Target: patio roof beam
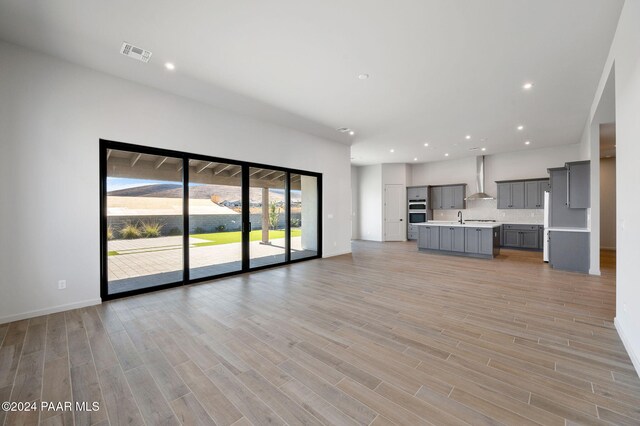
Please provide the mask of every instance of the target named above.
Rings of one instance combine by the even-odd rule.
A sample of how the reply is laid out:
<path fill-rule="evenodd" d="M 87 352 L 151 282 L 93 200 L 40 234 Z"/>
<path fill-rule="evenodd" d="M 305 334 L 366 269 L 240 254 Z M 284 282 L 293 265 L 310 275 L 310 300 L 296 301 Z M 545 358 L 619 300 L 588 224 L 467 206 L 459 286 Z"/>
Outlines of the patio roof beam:
<path fill-rule="evenodd" d="M 107 152 L 106 158 L 108 161 L 110 157 L 112 152 L 112 149 L 108 149 Z"/>
<path fill-rule="evenodd" d="M 159 169 L 168 159 L 168 157 L 160 157 L 154 165 L 155 169 Z"/>
<path fill-rule="evenodd" d="M 234 177 L 238 175 L 242 172 L 242 168 L 243 167 L 239 166 L 237 171 L 234 172 L 230 174 L 230 177 Z"/>
<path fill-rule="evenodd" d="M 216 175 L 220 174 L 222 172 L 232 166 L 231 164 L 221 164 L 221 165 L 213 169 L 213 174 Z"/>
<path fill-rule="evenodd" d="M 285 176 L 285 173 L 281 173 L 281 174 L 274 177 L 275 178 L 269 179 L 272 181 L 279 179 Z"/>
<path fill-rule="evenodd" d="M 196 170 L 196 173 L 200 173 L 206 169 L 213 164 L 215 163 L 211 162 L 205 162 L 203 166 L 202 166 Z"/>
<path fill-rule="evenodd" d="M 131 159 L 130 163 L 130 167 L 134 167 L 136 164 L 140 159 L 142 155 L 141 153 L 134 153 L 134 154 Z"/>

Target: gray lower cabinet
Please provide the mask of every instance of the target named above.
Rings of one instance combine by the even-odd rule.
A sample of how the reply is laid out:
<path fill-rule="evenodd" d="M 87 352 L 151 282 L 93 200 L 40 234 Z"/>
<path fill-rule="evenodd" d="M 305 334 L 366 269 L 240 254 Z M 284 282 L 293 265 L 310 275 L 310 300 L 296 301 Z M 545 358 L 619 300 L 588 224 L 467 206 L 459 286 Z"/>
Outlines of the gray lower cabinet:
<path fill-rule="evenodd" d="M 461 252 L 465 252 L 465 228 L 459 227 L 448 227 L 444 226 L 440 228 L 440 250 Z"/>
<path fill-rule="evenodd" d="M 440 226 L 419 226 L 418 237 L 418 248 L 436 250 L 440 249 Z"/>
<path fill-rule="evenodd" d="M 493 229 L 487 228 L 465 228 L 465 252 L 469 253 L 490 255 L 493 254 L 494 243 L 494 239 L 499 237 L 498 232 L 498 228 Z"/>
<path fill-rule="evenodd" d="M 418 226 L 414 224 L 409 224 L 407 228 L 407 239 L 410 240 L 416 240 L 418 237 Z"/>
<path fill-rule="evenodd" d="M 541 249 L 541 236 L 543 232 L 543 227 L 539 225 L 507 224 L 502 226 L 502 246 L 507 247 L 529 249 Z"/>
<path fill-rule="evenodd" d="M 588 273 L 590 262 L 590 232 L 579 232 L 549 231 L 549 264 L 555 269 L 577 272 Z"/>

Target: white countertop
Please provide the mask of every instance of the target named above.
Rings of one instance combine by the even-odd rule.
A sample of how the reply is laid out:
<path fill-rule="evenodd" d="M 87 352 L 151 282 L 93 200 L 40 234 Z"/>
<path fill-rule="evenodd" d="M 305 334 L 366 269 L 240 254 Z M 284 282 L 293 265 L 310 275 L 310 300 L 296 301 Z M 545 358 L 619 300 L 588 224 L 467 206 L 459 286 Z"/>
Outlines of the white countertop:
<path fill-rule="evenodd" d="M 420 223 L 413 224 L 419 226 L 447 226 L 452 227 L 475 228 L 487 228 L 489 229 L 499 227 L 502 225 L 500 223 L 486 222 L 477 222 L 465 223 L 461 224 L 458 222 L 433 221 L 432 221 L 428 222 Z"/>
<path fill-rule="evenodd" d="M 577 228 L 557 227 L 552 227 L 547 229 L 548 231 L 561 232 L 586 232 L 586 233 L 590 232 L 590 229 L 586 228 Z"/>

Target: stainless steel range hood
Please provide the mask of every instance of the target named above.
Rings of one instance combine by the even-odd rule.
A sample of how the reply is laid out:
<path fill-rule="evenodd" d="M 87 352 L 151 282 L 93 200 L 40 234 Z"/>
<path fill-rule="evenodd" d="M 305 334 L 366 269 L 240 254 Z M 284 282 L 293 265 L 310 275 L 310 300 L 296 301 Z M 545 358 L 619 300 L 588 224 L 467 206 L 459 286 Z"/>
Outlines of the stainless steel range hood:
<path fill-rule="evenodd" d="M 477 192 L 466 197 L 465 200 L 493 200 L 496 198 L 484 192 L 485 175 L 484 168 L 484 156 L 477 156 L 476 159 L 476 172 Z"/>

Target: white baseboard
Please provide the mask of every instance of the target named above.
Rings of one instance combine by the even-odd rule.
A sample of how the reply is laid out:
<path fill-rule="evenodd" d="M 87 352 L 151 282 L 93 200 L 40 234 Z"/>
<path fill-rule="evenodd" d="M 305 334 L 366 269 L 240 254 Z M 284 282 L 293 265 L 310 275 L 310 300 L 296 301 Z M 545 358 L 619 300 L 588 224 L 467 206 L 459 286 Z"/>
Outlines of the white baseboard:
<path fill-rule="evenodd" d="M 327 258 L 344 255 L 346 254 L 350 254 L 353 252 L 350 250 L 346 250 L 348 251 L 334 253 L 328 254 L 323 254 L 323 258 Z"/>
<path fill-rule="evenodd" d="M 12 322 L 44 315 L 52 314 L 69 310 L 81 308 L 89 306 L 97 305 L 102 303 L 101 299 L 92 299 L 83 301 L 46 308 L 8 316 L 0 317 L 0 324 Z"/>
<path fill-rule="evenodd" d="M 614 320 L 614 324 L 618 333 L 629 356 L 635 369 L 637 374 L 640 376 L 640 356 L 634 350 L 634 349 L 629 341 L 627 336 L 625 332 L 625 328 L 621 320 L 617 316 Z"/>

